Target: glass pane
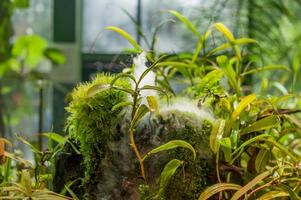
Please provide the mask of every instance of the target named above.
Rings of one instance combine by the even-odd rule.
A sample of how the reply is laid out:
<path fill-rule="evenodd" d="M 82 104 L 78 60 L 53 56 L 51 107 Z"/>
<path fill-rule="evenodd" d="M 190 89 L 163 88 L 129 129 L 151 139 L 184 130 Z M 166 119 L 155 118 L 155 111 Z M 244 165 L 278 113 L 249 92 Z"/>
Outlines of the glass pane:
<path fill-rule="evenodd" d="M 235 26 L 231 26 L 235 16 L 235 7 L 230 6 L 231 1 L 225 1 L 226 3 L 220 6 L 216 6 L 216 1 L 208 0 L 151 0 L 153 1 L 145 0 L 143 1 L 142 18 L 142 24 L 148 38 L 150 38 L 155 27 L 162 22 L 168 19 L 175 19 L 172 15 L 165 11 L 170 10 L 175 10 L 186 16 L 190 20 L 198 27 L 200 32 L 204 32 L 211 24 L 217 21 L 224 23 L 231 29 Z M 160 52 L 184 52 L 193 50 L 197 42 L 197 38 L 192 33 L 184 24 L 176 20 L 177 23 L 169 22 L 162 26 L 158 34 L 156 50 Z M 145 42 L 143 46 L 146 46 Z"/>
<path fill-rule="evenodd" d="M 13 22 L 15 34 L 17 36 L 24 34 L 38 34 L 43 37 L 50 41 L 52 37 L 52 17 L 53 12 L 52 10 L 53 6 L 53 2 L 49 0 L 31 0 L 30 3 L 30 7 L 25 9 L 16 9 L 15 13 L 13 17 Z"/>
<path fill-rule="evenodd" d="M 135 38 L 135 26 L 129 18 L 122 9 L 127 10 L 132 16 L 136 17 L 136 0 L 85 0 L 83 4 L 83 14 L 82 37 L 82 51 L 86 53 L 100 52 L 111 53 L 118 53 L 124 49 L 132 47 L 128 43 L 116 33 L 114 33 L 107 31 L 103 31 L 106 26 L 116 26 L 122 28 L 130 34 Z M 101 33 L 102 31 L 100 37 L 96 37 Z"/>

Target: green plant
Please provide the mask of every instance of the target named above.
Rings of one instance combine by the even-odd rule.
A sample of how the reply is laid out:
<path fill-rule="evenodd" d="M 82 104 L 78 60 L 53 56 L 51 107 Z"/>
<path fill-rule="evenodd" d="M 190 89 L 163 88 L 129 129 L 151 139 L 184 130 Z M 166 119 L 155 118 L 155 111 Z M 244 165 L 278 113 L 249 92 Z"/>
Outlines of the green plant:
<path fill-rule="evenodd" d="M 193 153 L 195 159 L 196 155 L 194 148 L 188 143 L 182 140 L 174 140 L 153 149 L 147 153 L 143 157 L 136 145 L 134 135 L 135 129 L 140 121 L 147 113 L 152 112 L 158 112 L 158 102 L 154 96 L 149 96 L 143 97 L 141 94 L 142 91 L 149 90 L 155 90 L 160 92 L 166 95 L 166 92 L 157 86 L 141 84 L 143 80 L 153 68 L 157 67 L 157 63 L 159 63 L 164 57 L 153 63 L 151 66 L 141 73 L 141 75 L 137 78 L 130 74 L 126 73 L 122 73 L 116 76 L 111 82 L 109 86 L 108 85 L 98 84 L 92 87 L 88 92 L 90 94 L 96 94 L 105 90 L 115 90 L 119 91 L 124 92 L 131 96 L 132 101 L 124 101 L 114 105 L 113 110 L 122 107 L 127 106 L 131 106 L 132 110 L 131 108 L 129 131 L 130 145 L 132 149 L 135 154 L 140 166 L 141 174 L 142 178 L 147 182 L 147 178 L 145 173 L 144 160 L 151 155 L 159 152 L 180 147 L 189 148 Z M 119 87 L 116 83 L 119 80 L 124 77 L 128 78 L 132 81 L 133 85 L 133 89 L 122 86 Z M 134 46 L 138 51 L 139 47 L 133 42 L 134 40 L 128 35 L 118 29 L 111 28 L 109 29 L 116 30 L 130 41 L 135 44 Z M 176 164 L 174 168 L 168 167 L 163 171 L 161 176 L 165 177 L 167 173 L 170 173 L 170 170 L 174 170 L 172 174 L 173 174 L 178 166 Z M 147 99 L 148 106 L 142 103 L 143 98 Z M 165 181 L 167 181 L 171 178 L 168 176 Z M 140 66 L 134 66 L 137 67 L 142 67 Z M 161 193 L 161 191 L 158 192 Z"/>
<path fill-rule="evenodd" d="M 0 187 L 0 195 L 1 193 L 0 199 L 32 199 L 41 200 L 45 199 L 54 200 L 71 200 L 71 198 L 52 192 L 42 187 L 33 187 L 32 185 L 30 173 L 28 170 L 22 170 L 20 183 L 17 183 L 5 184 Z"/>
<path fill-rule="evenodd" d="M 290 71 L 287 67 L 280 65 L 270 65 L 259 68 L 250 68 L 251 64 L 242 52 L 240 45 L 251 44 L 258 44 L 255 40 L 247 38 L 240 38 L 236 39 L 227 27 L 220 23 L 213 24 L 213 28 L 203 34 L 199 34 L 196 27 L 186 18 L 176 11 L 169 11 L 187 26 L 190 31 L 200 39 L 194 53 L 180 54 L 168 56 L 156 64 L 163 72 L 152 66 L 147 69 L 156 71 L 157 83 L 162 84 L 161 80 L 167 81 L 178 72 L 182 75 L 184 81 L 189 82 L 187 91 L 194 97 L 200 98 L 199 106 L 211 108 L 217 119 L 213 126 L 210 137 L 210 148 L 215 156 L 215 175 L 218 183 L 210 187 L 202 193 L 199 199 L 206 199 L 215 195 L 221 199 L 238 199 L 242 197 L 269 199 L 276 197 L 288 196 L 298 199 L 300 195 L 300 182 L 298 178 L 300 171 L 300 146 L 291 141 L 300 138 L 300 119 L 298 105 L 300 101 L 300 96 L 296 94 L 289 94 L 279 97 L 274 96 L 268 97 L 264 95 L 258 96 L 249 92 L 244 85 L 245 77 L 251 74 L 257 74 L 262 71 L 286 70 Z M 214 29 L 218 30 L 227 40 L 211 50 L 204 49 L 208 44 L 207 39 Z M 116 28 L 108 28 L 117 32 L 127 39 L 134 47 L 136 52 L 141 52 L 142 48 L 126 33 Z M 231 52 L 212 58 L 212 56 L 223 52 L 231 47 Z M 145 196 L 149 192 L 147 187 L 142 187 L 141 191 Z M 151 53 L 147 53 L 149 60 L 156 60 Z M 141 110 L 142 116 L 148 111 L 144 106 Z M 285 89 L 281 84 L 275 85 L 286 93 Z M 136 80 L 129 75 L 123 75 L 131 79 Z M 297 62 L 294 71 L 299 67 Z M 133 91 L 125 91 L 133 95 Z M 141 154 L 137 153 L 138 161 Z M 171 88 L 165 87 L 167 91 Z M 222 80 L 226 79 L 227 83 Z M 238 192 L 230 192 L 234 190 Z"/>

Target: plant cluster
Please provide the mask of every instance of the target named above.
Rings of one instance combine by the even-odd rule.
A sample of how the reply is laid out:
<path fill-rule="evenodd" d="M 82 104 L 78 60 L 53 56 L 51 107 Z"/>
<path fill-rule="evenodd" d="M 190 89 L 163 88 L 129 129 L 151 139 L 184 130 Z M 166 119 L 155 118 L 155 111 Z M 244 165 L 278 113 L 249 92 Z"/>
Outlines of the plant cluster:
<path fill-rule="evenodd" d="M 290 70 L 284 66 L 278 65 L 250 68 L 247 58 L 241 52 L 241 46 L 248 44 L 258 44 L 255 40 L 247 38 L 240 38 L 236 39 L 227 27 L 220 23 L 215 23 L 205 34 L 200 34 L 195 26 L 186 18 L 176 11 L 168 11 L 185 24 L 199 40 L 194 53 L 174 55 L 162 57 L 151 50 L 146 56 L 153 65 L 147 69 L 156 71 L 157 83 L 167 91 L 173 90 L 168 81 L 178 72 L 184 80 L 188 80 L 188 91 L 195 97 L 200 97 L 199 106 L 211 107 L 216 118 L 209 138 L 210 148 L 215 158 L 215 171 L 216 183 L 202 192 L 198 199 L 207 199 L 213 196 L 222 199 L 239 199 L 243 197 L 267 199 L 289 196 L 297 200 L 300 196 L 300 181 L 299 177 L 300 169 L 300 144 L 294 141 L 300 141 L 300 120 L 299 116 L 300 96 L 296 94 L 290 94 L 279 97 L 253 93 L 244 86 L 244 79 L 248 75 L 268 70 Z M 208 38 L 215 29 L 225 37 L 226 41 L 210 50 L 204 48 L 208 43 Z M 135 52 L 141 53 L 142 49 L 128 33 L 116 27 L 108 27 L 107 29 L 119 33 L 133 45 Z M 232 52 L 212 58 L 216 54 L 232 48 Z M 140 162 L 139 151 L 137 157 Z"/>

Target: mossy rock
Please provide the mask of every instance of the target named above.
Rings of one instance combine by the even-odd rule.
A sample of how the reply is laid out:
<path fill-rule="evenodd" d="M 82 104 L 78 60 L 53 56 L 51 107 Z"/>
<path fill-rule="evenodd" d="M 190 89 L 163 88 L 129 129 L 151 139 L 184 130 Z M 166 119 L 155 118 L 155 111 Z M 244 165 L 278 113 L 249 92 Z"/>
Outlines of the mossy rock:
<path fill-rule="evenodd" d="M 69 115 L 67 119 L 66 130 L 71 138 L 79 142 L 80 146 L 80 151 L 82 155 L 85 168 L 84 182 L 86 193 L 93 193 L 97 188 L 97 179 L 104 175 L 99 169 L 103 159 L 108 159 L 109 151 L 109 144 L 115 140 L 117 130 L 117 126 L 121 109 L 112 110 L 113 106 L 121 102 L 126 101 L 127 95 L 123 92 L 117 90 L 109 89 L 95 91 L 95 89 L 105 87 L 111 83 L 115 76 L 107 74 L 98 74 L 91 82 L 83 83 L 74 89 L 71 94 L 71 100 L 66 110 Z M 124 79 L 118 79 L 115 83 L 116 86 L 125 87 L 129 87 L 129 82 Z"/>
<path fill-rule="evenodd" d="M 108 89 L 90 96 L 91 88 L 101 88 L 109 83 L 113 80 L 114 76 L 105 74 L 99 74 L 92 82 L 79 85 L 71 94 L 72 99 L 69 105 L 66 109 L 69 114 L 66 126 L 66 130 L 74 144 L 78 143 L 81 154 L 78 163 L 70 162 L 68 166 L 64 159 L 64 155 L 76 156 L 74 151 L 71 151 L 70 147 L 65 146 L 64 153 L 59 157 L 56 180 L 54 181 L 62 180 L 58 178 L 59 174 L 66 172 L 60 165 L 67 169 L 75 165 L 81 166 L 74 172 L 70 172 L 70 176 L 66 176 L 65 182 L 59 185 L 65 184 L 73 178 L 82 178 L 83 181 L 77 194 L 81 199 L 124 199 L 128 200 L 145 199 L 151 199 L 157 189 L 157 182 L 161 172 L 167 162 L 174 158 L 184 161 L 184 170 L 178 169 L 166 190 L 162 199 L 195 199 L 200 192 L 210 181 L 210 176 L 212 157 L 210 150 L 208 141 L 211 127 L 211 123 L 202 118 L 198 113 L 174 109 L 166 109 L 156 115 L 146 115 L 135 131 L 135 136 L 136 142 L 142 154 L 147 152 L 158 145 L 163 144 L 171 140 L 180 139 L 189 142 L 195 149 L 197 153 L 196 159 L 194 160 L 189 150 L 180 148 L 157 154 L 152 156 L 145 161 L 145 164 L 149 186 L 144 188 L 144 194 L 139 193 L 139 186 L 143 186 L 144 182 L 140 175 L 140 171 L 139 164 L 129 144 L 128 126 L 130 121 L 128 108 L 112 110 L 113 106 L 121 102 L 126 101 L 127 95 L 123 92 L 116 90 Z M 125 79 L 119 79 L 116 83 L 117 86 L 130 87 L 130 85 Z"/>
<path fill-rule="evenodd" d="M 148 200 L 152 198 L 157 189 L 155 185 L 162 170 L 168 161 L 174 158 L 184 161 L 183 169 L 179 168 L 171 180 L 164 194 L 161 198 L 167 200 L 171 199 L 176 200 L 188 199 L 189 200 L 197 199 L 202 190 L 211 183 L 212 175 L 212 156 L 209 145 L 209 137 L 211 129 L 211 122 L 198 116 L 194 113 L 176 110 L 169 110 L 156 117 L 152 124 L 153 127 L 148 129 L 157 130 L 152 133 L 143 129 L 143 136 L 138 137 L 137 140 L 140 144 L 140 149 L 144 149 L 143 146 L 148 146 L 149 150 L 157 146 L 165 143 L 171 140 L 184 140 L 192 145 L 195 149 L 197 153 L 195 161 L 190 151 L 182 148 L 178 148 L 152 156 L 145 162 L 149 176 L 151 176 L 150 183 L 154 185 L 154 187 L 149 188 L 142 185 L 142 199 Z M 142 129 L 148 127 L 145 124 L 140 126 Z M 148 142 L 157 140 L 157 145 L 153 142 Z M 151 136 L 146 137 L 146 132 Z M 151 191 L 147 191 L 148 188 Z M 151 143 L 154 145 L 150 146 Z"/>

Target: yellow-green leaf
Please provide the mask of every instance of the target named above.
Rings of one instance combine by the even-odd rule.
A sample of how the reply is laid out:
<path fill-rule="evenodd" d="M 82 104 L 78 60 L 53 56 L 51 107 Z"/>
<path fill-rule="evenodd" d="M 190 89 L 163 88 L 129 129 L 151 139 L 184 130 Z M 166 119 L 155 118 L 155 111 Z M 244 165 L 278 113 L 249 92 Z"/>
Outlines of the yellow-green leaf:
<path fill-rule="evenodd" d="M 231 139 L 228 137 L 224 138 L 223 138 L 219 140 L 220 146 L 221 144 L 221 149 L 224 154 L 225 160 L 228 162 L 230 162 L 232 158 L 232 148 Z"/>
<path fill-rule="evenodd" d="M 147 100 L 150 110 L 153 112 L 157 111 L 158 109 L 159 108 L 158 103 L 155 97 L 153 96 L 147 96 Z"/>
<path fill-rule="evenodd" d="M 133 102 L 127 101 L 125 102 L 121 102 L 113 106 L 111 110 L 114 111 L 120 108 L 128 106 L 132 106 L 133 104 Z"/>
<path fill-rule="evenodd" d="M 227 125 L 227 126 L 225 133 L 226 137 L 230 132 L 234 123 L 241 112 L 252 102 L 256 99 L 256 95 L 255 94 L 251 94 L 243 98 L 239 104 L 238 104 L 236 108 L 233 112 L 231 116 L 230 120 Z"/>
<path fill-rule="evenodd" d="M 64 144 L 65 143 L 67 139 L 64 137 L 56 133 L 42 133 L 41 135 L 45 136 L 50 139 L 60 144 Z"/>
<path fill-rule="evenodd" d="M 224 132 L 225 124 L 225 120 L 221 119 L 217 119 L 213 124 L 212 131 L 211 129 L 210 139 L 209 137 L 210 146 L 211 150 L 215 153 L 217 153 L 219 149 L 219 145 L 220 145 L 219 141 L 222 137 Z"/>
<path fill-rule="evenodd" d="M 161 171 L 160 180 L 160 186 L 159 191 L 157 196 L 160 197 L 164 192 L 166 188 L 167 187 L 170 180 L 175 173 L 179 166 L 180 167 L 182 164 L 184 162 L 177 159 L 172 159 L 166 164 L 162 172 Z"/>
<path fill-rule="evenodd" d="M 135 114 L 131 123 L 131 127 L 134 128 L 136 127 L 138 123 L 143 117 L 144 116 L 150 111 L 148 107 L 146 105 L 142 104 L 142 106 L 141 104 Z"/>
<path fill-rule="evenodd" d="M 236 192 L 234 194 L 231 199 L 232 200 L 237 200 L 239 199 L 246 194 L 247 194 L 247 192 L 259 183 L 264 179 L 270 175 L 270 172 L 268 171 L 266 171 L 262 173 L 257 176 L 244 186 Z"/>
<path fill-rule="evenodd" d="M 129 42 L 137 51 L 142 52 L 143 50 L 140 46 L 133 38 L 130 34 L 123 30 L 117 27 L 111 26 L 105 28 L 106 30 L 110 30 L 118 33 L 119 34 Z"/>
<path fill-rule="evenodd" d="M 174 10 L 169 10 L 168 12 L 175 16 L 176 17 L 185 24 L 188 28 L 189 29 L 191 30 L 194 35 L 199 36 L 199 33 L 196 27 L 184 16 L 178 12 Z"/>
<path fill-rule="evenodd" d="M 214 26 L 217 30 L 223 34 L 230 42 L 234 42 L 235 39 L 232 33 L 224 24 L 220 23 L 215 23 Z"/>
<path fill-rule="evenodd" d="M 241 135 L 247 134 L 253 132 L 260 131 L 272 128 L 278 126 L 280 121 L 279 117 L 275 115 L 270 115 L 272 116 L 269 116 L 254 122 L 254 123 L 243 129 L 240 132 Z"/>
<path fill-rule="evenodd" d="M 266 167 L 271 154 L 270 155 L 270 151 L 265 149 L 260 149 L 260 150 L 256 157 L 255 162 L 255 168 L 257 172 L 262 172 L 260 171 L 265 170 L 265 166 Z"/>
<path fill-rule="evenodd" d="M 234 42 L 234 44 L 240 45 L 244 44 L 257 43 L 257 41 L 253 39 L 249 38 L 238 38 L 240 39 L 236 39 Z"/>
<path fill-rule="evenodd" d="M 259 197 L 258 200 L 270 200 L 275 199 L 279 197 L 289 197 L 289 194 L 287 192 L 281 191 L 270 191 L 266 193 Z"/>
<path fill-rule="evenodd" d="M 196 156 L 196 152 L 194 148 L 187 142 L 183 140 L 172 140 L 160 146 L 155 148 L 150 151 L 144 156 L 142 160 L 144 160 L 149 156 L 151 155 L 159 152 L 168 150 L 180 147 L 189 149 L 193 153 L 193 157 L 195 160 Z"/>
<path fill-rule="evenodd" d="M 238 190 L 242 187 L 240 185 L 228 183 L 218 183 L 211 186 L 204 190 L 200 196 L 199 196 L 198 200 L 206 200 L 213 196 L 214 195 L 225 190 Z"/>

